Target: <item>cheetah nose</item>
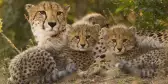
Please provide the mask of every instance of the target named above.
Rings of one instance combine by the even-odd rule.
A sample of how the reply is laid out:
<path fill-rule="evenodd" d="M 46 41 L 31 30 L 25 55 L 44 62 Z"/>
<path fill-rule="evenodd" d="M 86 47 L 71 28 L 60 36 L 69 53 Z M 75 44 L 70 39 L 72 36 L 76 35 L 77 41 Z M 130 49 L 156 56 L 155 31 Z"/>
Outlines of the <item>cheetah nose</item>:
<path fill-rule="evenodd" d="M 116 48 L 120 51 L 123 49 L 121 48 Z"/>
<path fill-rule="evenodd" d="M 82 47 L 83 49 L 85 46 L 85 44 L 80 44 Z"/>
<path fill-rule="evenodd" d="M 53 28 L 56 24 L 56 22 L 48 22 L 48 26 L 49 24 L 51 28 L 52 27 Z"/>

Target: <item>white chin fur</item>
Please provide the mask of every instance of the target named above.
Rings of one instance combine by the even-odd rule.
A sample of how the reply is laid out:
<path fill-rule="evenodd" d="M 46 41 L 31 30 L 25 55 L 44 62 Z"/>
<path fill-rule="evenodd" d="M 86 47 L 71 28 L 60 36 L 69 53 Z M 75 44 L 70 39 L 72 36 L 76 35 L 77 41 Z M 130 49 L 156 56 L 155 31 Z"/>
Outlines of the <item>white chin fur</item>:
<path fill-rule="evenodd" d="M 78 51 L 85 51 L 89 49 L 85 49 L 77 48 L 70 48 Z"/>
<path fill-rule="evenodd" d="M 120 55 L 124 53 L 125 52 L 115 52 L 116 55 Z"/>

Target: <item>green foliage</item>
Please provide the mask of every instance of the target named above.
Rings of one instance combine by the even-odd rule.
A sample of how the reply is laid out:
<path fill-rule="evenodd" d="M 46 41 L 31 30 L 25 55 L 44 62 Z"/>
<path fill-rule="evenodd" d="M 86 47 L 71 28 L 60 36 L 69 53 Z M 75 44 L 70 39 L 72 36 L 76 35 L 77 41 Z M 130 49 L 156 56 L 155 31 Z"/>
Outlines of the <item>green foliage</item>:
<path fill-rule="evenodd" d="M 2 27 L 2 19 L 0 19 L 0 33 L 3 32 Z"/>
<path fill-rule="evenodd" d="M 136 12 L 136 17 L 137 15 L 136 22 L 136 26 L 139 28 L 143 28 L 155 30 L 161 30 L 166 28 L 168 26 L 166 25 L 167 19 L 167 14 L 168 0 L 118 0 L 117 3 L 118 7 L 115 11 L 115 13 L 119 13 L 123 12 L 124 15 L 126 15 L 130 13 L 130 10 L 132 10 Z"/>
<path fill-rule="evenodd" d="M 0 7 L 2 5 L 4 1 L 2 0 L 0 0 Z"/>

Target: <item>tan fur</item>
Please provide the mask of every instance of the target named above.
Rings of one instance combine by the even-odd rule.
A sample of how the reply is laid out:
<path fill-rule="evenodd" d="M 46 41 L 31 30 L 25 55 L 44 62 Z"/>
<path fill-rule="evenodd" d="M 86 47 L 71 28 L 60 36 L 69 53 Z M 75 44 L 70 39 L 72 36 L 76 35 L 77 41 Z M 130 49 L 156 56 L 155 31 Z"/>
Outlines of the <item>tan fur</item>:
<path fill-rule="evenodd" d="M 70 8 L 69 6 L 64 7 L 59 4 L 55 2 L 47 1 L 43 1 L 41 2 L 36 5 L 30 4 L 26 4 L 25 9 L 27 10 L 28 14 L 28 20 L 30 24 L 31 28 L 32 31 L 34 36 L 35 36 L 36 41 L 40 41 L 48 38 L 48 37 L 56 35 L 65 30 L 67 28 L 65 27 L 67 24 L 66 20 L 68 13 L 68 12 Z"/>
<path fill-rule="evenodd" d="M 83 21 L 89 22 L 89 23 L 94 24 L 98 24 L 102 27 L 101 28 L 110 26 L 108 24 L 108 23 L 107 19 L 102 15 L 98 13 L 91 13 L 89 14 L 88 14 L 81 19 Z"/>
<path fill-rule="evenodd" d="M 90 76 L 97 73 L 105 74 L 107 75 L 111 73 L 116 73 L 110 71 L 116 71 L 114 70 L 109 70 L 115 68 L 115 63 L 117 63 L 120 59 L 120 57 L 117 57 L 119 54 L 119 56 L 124 54 L 131 50 L 133 50 L 136 45 L 135 30 L 131 28 L 128 28 L 124 25 L 115 25 L 108 29 L 106 28 L 101 29 L 100 34 L 99 41 L 97 45 L 97 47 L 95 47 L 94 52 L 95 60 L 96 62 L 90 66 L 90 68 L 84 73 L 85 75 Z M 122 60 L 123 57 L 126 58 L 130 59 L 129 58 L 129 54 L 128 56 L 122 57 L 121 58 Z M 130 58 L 132 58 L 132 55 L 130 55 Z M 114 74 L 117 75 L 119 74 Z"/>
<path fill-rule="evenodd" d="M 68 37 L 69 43 L 68 41 L 70 48 L 71 48 L 75 50 L 84 51 L 88 50 L 92 50 L 98 40 L 98 35 L 100 28 L 101 27 L 97 24 L 93 25 L 86 22 L 80 21 L 78 22 L 77 22 L 72 25 L 72 28 L 69 32 Z"/>
<path fill-rule="evenodd" d="M 138 45 L 141 46 L 146 46 L 156 48 L 163 48 L 168 47 L 168 33 L 167 35 L 168 31 L 167 29 L 166 29 L 162 31 L 155 31 L 149 30 L 141 29 L 136 32 L 138 34 L 136 36 L 138 41 Z"/>

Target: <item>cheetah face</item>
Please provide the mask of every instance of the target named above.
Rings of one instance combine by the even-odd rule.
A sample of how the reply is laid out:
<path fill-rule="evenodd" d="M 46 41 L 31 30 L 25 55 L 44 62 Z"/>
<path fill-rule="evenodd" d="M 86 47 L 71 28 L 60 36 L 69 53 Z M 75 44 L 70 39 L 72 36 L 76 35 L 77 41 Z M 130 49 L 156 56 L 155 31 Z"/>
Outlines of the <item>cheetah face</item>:
<path fill-rule="evenodd" d="M 104 39 L 106 44 L 105 44 L 107 48 L 107 50 L 108 50 L 114 54 L 120 55 L 127 52 L 127 51 L 132 49 L 134 48 L 136 43 L 136 39 L 133 32 L 134 32 L 132 28 L 129 28 L 131 29 L 124 27 L 126 26 L 114 26 L 109 29 L 107 29 L 103 28 L 101 32 L 103 36 L 103 40 Z"/>
<path fill-rule="evenodd" d="M 29 4 L 26 4 L 26 9 L 28 13 L 29 18 L 28 19 L 29 22 L 31 26 L 32 31 L 34 35 L 35 36 L 39 38 L 44 38 L 45 36 L 49 36 L 49 37 L 57 34 L 61 31 L 65 29 L 62 29 L 66 27 L 64 27 L 66 24 L 66 20 L 67 14 L 70 8 L 69 6 L 65 7 L 60 6 L 59 4 L 55 2 L 43 1 L 38 4 L 36 5 Z"/>
<path fill-rule="evenodd" d="M 98 40 L 98 34 L 100 27 L 100 26 L 96 24 L 97 25 L 93 25 L 86 23 L 80 23 L 78 24 L 79 23 L 72 25 L 73 28 L 71 29 L 68 35 L 69 45 L 70 48 L 76 50 L 82 51 L 91 50 L 95 45 Z"/>

